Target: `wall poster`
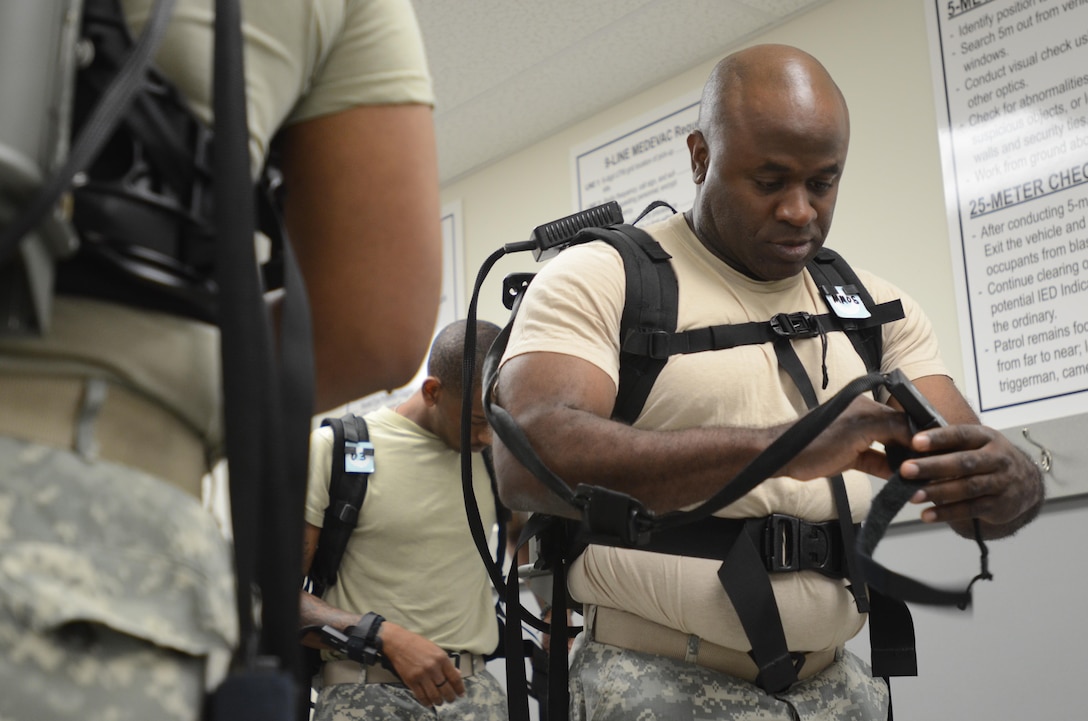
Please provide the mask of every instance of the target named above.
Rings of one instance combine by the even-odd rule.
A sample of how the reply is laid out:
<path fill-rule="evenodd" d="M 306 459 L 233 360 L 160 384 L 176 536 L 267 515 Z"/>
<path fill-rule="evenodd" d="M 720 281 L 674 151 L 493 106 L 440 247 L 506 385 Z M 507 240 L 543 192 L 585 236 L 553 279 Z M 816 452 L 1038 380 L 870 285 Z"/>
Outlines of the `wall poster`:
<path fill-rule="evenodd" d="M 968 395 L 986 424 L 999 428 L 1063 417 L 1088 411 L 1088 0 L 929 0 L 927 13 L 937 104 L 942 165 L 960 313 Z"/>
<path fill-rule="evenodd" d="M 647 205 L 656 200 L 664 200 L 682 213 L 690 208 L 694 199 L 694 186 L 691 181 L 691 168 L 686 139 L 698 120 L 699 92 L 677 100 L 655 111 L 580 145 L 572 150 L 572 167 L 575 211 L 581 210 L 615 200 L 621 205 L 625 222 L 633 222 Z M 655 219 L 667 211 L 655 211 Z"/>

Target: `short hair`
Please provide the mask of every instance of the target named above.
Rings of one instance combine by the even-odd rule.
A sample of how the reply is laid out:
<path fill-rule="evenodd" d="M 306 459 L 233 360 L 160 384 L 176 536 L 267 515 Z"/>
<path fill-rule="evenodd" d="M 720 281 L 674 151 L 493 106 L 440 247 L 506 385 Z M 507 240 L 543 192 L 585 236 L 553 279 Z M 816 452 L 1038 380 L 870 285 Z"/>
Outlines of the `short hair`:
<path fill-rule="evenodd" d="M 427 369 L 427 374 L 437 378 L 445 388 L 453 391 L 462 390 L 465 344 L 469 328 L 468 320 L 458 320 L 444 327 L 435 338 L 431 346 Z M 481 380 L 483 362 L 488 350 L 501 330 L 496 324 L 486 321 L 477 320 L 475 324 L 476 336 L 475 341 L 474 386 L 478 385 Z"/>

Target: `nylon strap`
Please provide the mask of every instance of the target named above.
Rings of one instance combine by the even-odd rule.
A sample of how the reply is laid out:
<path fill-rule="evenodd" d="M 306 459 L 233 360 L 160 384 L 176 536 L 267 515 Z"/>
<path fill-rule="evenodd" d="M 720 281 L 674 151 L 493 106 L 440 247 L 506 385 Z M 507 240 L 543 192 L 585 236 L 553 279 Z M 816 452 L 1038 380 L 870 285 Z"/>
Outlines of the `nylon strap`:
<path fill-rule="evenodd" d="M 623 351 L 636 356 L 667 357 L 673 355 L 727 349 L 740 346 L 780 341 L 783 337 L 766 321 L 753 321 L 745 323 L 713 326 L 673 333 L 653 332 L 629 333 L 623 342 Z M 871 306 L 872 317 L 863 321 L 848 323 L 831 313 L 809 316 L 814 325 L 814 334 L 852 331 L 856 329 L 878 329 L 881 325 L 904 317 L 901 300 L 895 300 Z M 867 355 L 861 354 L 868 367 L 870 361 Z M 855 339 L 856 333 L 849 332 L 848 336 Z M 868 370 L 879 370 L 879 366 Z"/>
<path fill-rule="evenodd" d="M 752 647 L 749 654 L 759 669 L 755 684 L 773 694 L 784 690 L 796 681 L 804 658 L 795 659 L 789 652 L 780 615 L 769 575 L 748 534 L 741 533 L 736 537 L 730 548 L 729 554 L 717 571 L 718 579 L 733 605 Z"/>
<path fill-rule="evenodd" d="M 840 531 L 846 544 L 845 558 L 847 573 L 850 583 L 849 587 L 859 613 L 865 613 L 870 609 L 865 590 L 866 585 L 854 552 L 855 538 L 851 509 L 842 474 L 837 474 L 828 478 L 835 503 Z M 791 343 L 785 339 L 780 339 L 774 346 L 780 365 L 790 376 L 810 410 L 819 405 L 814 388 Z"/>
<path fill-rule="evenodd" d="M 218 234 L 216 268 L 219 298 L 226 451 L 229 466 L 241 643 L 233 664 L 250 675 L 267 675 L 296 692 L 309 680 L 303 678 L 298 632 L 298 575 L 302 554 L 302 518 L 298 510 L 304 504 L 313 386 L 312 340 L 306 292 L 292 253 L 288 253 L 287 285 L 276 355 L 270 314 L 264 301 L 255 249 L 254 193 L 250 173 L 241 16 L 237 0 L 216 0 L 213 100 L 216 142 L 214 155 L 215 221 Z M 309 701 L 297 693 L 280 715 L 288 715 Z M 229 676 L 224 688 L 238 687 Z M 260 604 L 255 604 L 255 588 L 259 593 Z M 252 711 L 236 718 L 253 718 Z M 253 612 L 260 607 L 259 622 Z"/>
<path fill-rule="evenodd" d="M 834 286 L 851 286 L 875 318 L 878 309 L 888 304 L 876 305 L 866 287 L 862 284 L 854 271 L 836 251 L 823 247 L 807 266 L 811 276 L 825 298 Z M 840 319 L 844 330 L 851 331 L 865 329 L 862 333 L 848 332 L 847 334 L 858 353 L 864 359 L 868 373 L 881 370 L 882 349 L 883 345 L 881 332 L 868 330 L 873 326 L 866 320 L 858 319 Z M 904 317 L 901 301 L 897 300 L 892 302 L 898 305 L 898 314 L 880 322 L 900 319 Z"/>
<path fill-rule="evenodd" d="M 329 488 L 329 503 L 325 511 L 323 524 L 309 574 L 313 585 L 313 594 L 321 598 L 330 586 L 335 585 L 340 564 L 352 533 L 358 524 L 358 518 L 365 499 L 370 474 L 366 472 L 350 472 L 346 470 L 347 443 L 369 442 L 369 436 L 365 418 L 350 413 L 338 418 L 327 418 L 322 421 L 322 426 L 328 426 L 333 432 L 332 459 Z"/>

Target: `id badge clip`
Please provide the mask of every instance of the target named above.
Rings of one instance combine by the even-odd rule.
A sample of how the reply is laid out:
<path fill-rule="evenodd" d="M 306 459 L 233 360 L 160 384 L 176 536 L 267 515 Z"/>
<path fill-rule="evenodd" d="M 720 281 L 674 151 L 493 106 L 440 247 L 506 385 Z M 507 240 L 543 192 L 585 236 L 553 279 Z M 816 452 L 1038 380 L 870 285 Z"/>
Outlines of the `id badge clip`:
<path fill-rule="evenodd" d="M 821 290 L 824 294 L 833 313 L 841 319 L 866 319 L 871 317 L 871 313 L 866 307 L 858 292 L 857 286 L 852 285 L 844 286 L 821 286 Z"/>
<path fill-rule="evenodd" d="M 345 472 L 352 473 L 373 473 L 375 469 L 374 452 L 374 447 L 372 443 L 365 441 L 345 441 Z"/>

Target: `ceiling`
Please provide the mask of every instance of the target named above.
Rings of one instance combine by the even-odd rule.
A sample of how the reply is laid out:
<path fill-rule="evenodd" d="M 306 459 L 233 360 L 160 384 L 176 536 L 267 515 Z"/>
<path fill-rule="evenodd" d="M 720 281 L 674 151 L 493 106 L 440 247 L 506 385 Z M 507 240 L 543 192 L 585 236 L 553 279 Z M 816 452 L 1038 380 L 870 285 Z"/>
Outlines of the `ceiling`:
<path fill-rule="evenodd" d="M 703 62 L 720 57 L 733 46 L 819 4 L 825 0 L 413 0 L 422 30 L 436 92 L 435 118 L 441 183 L 445 184 L 515 152 Z"/>

